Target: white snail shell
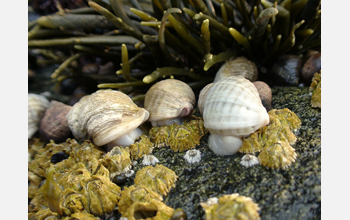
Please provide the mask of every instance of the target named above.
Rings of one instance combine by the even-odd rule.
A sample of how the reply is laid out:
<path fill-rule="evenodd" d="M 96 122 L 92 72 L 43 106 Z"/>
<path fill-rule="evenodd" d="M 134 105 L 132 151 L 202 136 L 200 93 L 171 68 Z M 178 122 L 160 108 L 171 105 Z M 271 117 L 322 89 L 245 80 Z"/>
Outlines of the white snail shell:
<path fill-rule="evenodd" d="M 249 60 L 244 57 L 239 57 L 229 60 L 223 64 L 216 74 L 214 81 L 215 83 L 223 78 L 231 76 L 241 76 L 251 81 L 252 82 L 257 80 L 258 78 L 258 70 L 254 62 L 253 62 Z"/>
<path fill-rule="evenodd" d="M 247 136 L 269 123 L 269 117 L 266 110 L 262 104 L 256 87 L 248 80 L 239 76 L 231 76 L 222 79 L 215 83 L 207 85 L 200 93 L 198 104 L 204 121 L 204 125 L 210 133 L 208 146 L 218 155 L 228 155 L 236 153 L 240 148 L 242 144 L 242 138 Z"/>
<path fill-rule="evenodd" d="M 49 100 L 45 97 L 41 95 L 30 93 L 28 95 L 28 139 L 30 139 L 39 128 L 40 121 L 46 109 L 49 105 L 50 104 Z"/>
<path fill-rule="evenodd" d="M 167 79 L 158 82 L 151 87 L 146 94 L 144 105 L 145 109 L 149 111 L 150 115 L 148 120 L 152 123 L 153 126 L 160 126 L 169 125 L 173 123 L 182 124 L 182 117 L 185 117 L 191 114 L 195 105 L 195 97 L 194 93 L 190 87 L 185 83 L 179 80 L 173 79 Z"/>
<path fill-rule="evenodd" d="M 71 108 L 67 115 L 68 124 L 75 138 L 81 141 L 88 139 L 92 139 L 96 146 L 100 146 L 108 144 L 106 148 L 111 149 L 115 146 L 128 146 L 134 143 L 134 140 L 139 137 L 143 132 L 137 127 L 148 119 L 149 115 L 148 111 L 142 108 L 139 108 L 128 96 L 121 92 L 108 89 L 104 90 L 99 90 L 91 95 L 85 96 Z"/>

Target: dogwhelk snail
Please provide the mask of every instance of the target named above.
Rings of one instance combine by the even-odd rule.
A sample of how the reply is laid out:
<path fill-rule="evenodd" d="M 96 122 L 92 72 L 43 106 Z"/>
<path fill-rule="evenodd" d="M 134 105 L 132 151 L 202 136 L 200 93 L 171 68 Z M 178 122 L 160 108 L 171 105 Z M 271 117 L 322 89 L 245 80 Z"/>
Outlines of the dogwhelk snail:
<path fill-rule="evenodd" d="M 208 144 L 211 149 L 215 154 L 222 155 L 230 155 L 236 153 L 240 148 L 242 144 L 242 138 L 249 135 L 261 127 L 266 126 L 269 122 L 269 117 L 266 110 L 262 104 L 256 87 L 248 80 L 240 76 L 229 76 L 215 83 L 209 84 L 201 90 L 199 97 L 198 106 L 204 121 L 204 127 L 206 127 L 210 133 Z"/>
<path fill-rule="evenodd" d="M 185 83 L 179 80 L 173 79 L 167 79 L 156 83 L 150 88 L 146 94 L 144 105 L 145 109 L 149 112 L 150 115 L 148 120 L 152 123 L 153 126 L 162 126 L 169 125 L 175 123 L 181 125 L 183 121 L 182 118 L 187 116 L 191 114 L 195 105 L 195 97 L 194 93 L 190 87 Z"/>
<path fill-rule="evenodd" d="M 143 132 L 137 127 L 148 119 L 149 115 L 148 111 L 137 106 L 128 96 L 121 92 L 108 89 L 106 90 L 99 90 L 91 95 L 85 96 L 77 103 L 73 106 L 67 115 L 68 124 L 75 138 L 81 141 L 88 139 L 92 139 L 96 146 L 107 145 L 107 152 L 115 146 L 121 146 L 125 147 L 133 144 L 135 139 L 139 137 Z"/>

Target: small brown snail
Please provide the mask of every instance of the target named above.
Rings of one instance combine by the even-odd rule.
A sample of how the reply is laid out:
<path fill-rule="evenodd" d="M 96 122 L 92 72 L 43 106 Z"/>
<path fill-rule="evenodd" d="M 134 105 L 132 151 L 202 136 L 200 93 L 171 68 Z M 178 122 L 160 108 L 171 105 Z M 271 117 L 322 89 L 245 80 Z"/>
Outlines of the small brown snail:
<path fill-rule="evenodd" d="M 60 102 L 56 101 L 53 100 L 47 108 L 42 119 L 40 123 L 39 130 L 40 137 L 44 140 L 48 141 L 53 140 L 56 142 L 62 142 L 66 140 L 67 138 L 71 136 L 71 132 L 67 122 L 66 115 L 69 111 L 71 108 L 71 106 L 65 104 Z"/>
<path fill-rule="evenodd" d="M 312 81 L 312 79 L 315 73 L 319 71 L 321 68 L 321 53 L 315 53 L 311 55 L 310 56 L 306 61 L 301 70 L 301 75 L 304 82 L 308 85 L 310 85 Z"/>

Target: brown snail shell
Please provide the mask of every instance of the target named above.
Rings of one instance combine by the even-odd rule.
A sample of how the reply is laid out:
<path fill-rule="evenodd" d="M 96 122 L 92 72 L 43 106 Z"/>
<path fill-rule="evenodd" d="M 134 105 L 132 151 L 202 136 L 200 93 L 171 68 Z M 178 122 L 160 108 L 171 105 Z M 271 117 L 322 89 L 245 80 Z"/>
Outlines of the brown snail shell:
<path fill-rule="evenodd" d="M 65 104 L 57 101 L 52 100 L 50 104 L 46 110 L 42 119 L 40 123 L 39 130 L 39 134 L 42 139 L 48 141 L 53 140 L 56 142 L 62 142 L 64 141 L 72 135 L 67 122 L 66 115 L 69 111 L 71 108 L 71 106 Z"/>
<path fill-rule="evenodd" d="M 258 78 L 258 70 L 254 62 L 251 61 L 244 57 L 238 57 L 233 59 L 232 59 L 224 63 L 218 71 L 215 77 L 214 82 L 218 81 L 221 79 L 225 77 L 232 76 L 241 76 L 251 81 L 252 82 L 257 80 Z"/>
<path fill-rule="evenodd" d="M 32 137 L 37 131 L 39 128 L 40 121 L 46 109 L 49 105 L 50 103 L 48 99 L 44 96 L 36 94 L 30 93 L 28 95 L 28 139 Z"/>
<path fill-rule="evenodd" d="M 271 89 L 265 82 L 261 81 L 256 81 L 254 82 L 253 83 L 256 88 L 257 88 L 259 95 L 260 98 L 263 105 L 266 109 L 268 111 L 270 111 L 272 108 L 271 104 L 272 98 L 272 93 Z"/>
<path fill-rule="evenodd" d="M 196 102 L 194 93 L 190 87 L 185 83 L 179 80 L 173 79 L 167 79 L 158 82 L 151 87 L 146 94 L 144 105 L 145 108 L 150 114 L 148 121 L 150 121 L 153 126 L 160 126 L 169 125 L 173 123 L 182 124 L 182 118 L 187 116 L 191 114 L 194 108 Z"/>
<path fill-rule="evenodd" d="M 310 85 L 313 77 L 315 73 L 319 71 L 321 68 L 321 53 L 314 53 L 316 54 L 312 54 L 307 60 L 301 70 L 301 74 L 303 81 L 307 84 L 305 85 Z"/>
<path fill-rule="evenodd" d="M 143 132 L 138 128 L 142 123 L 148 119 L 149 115 L 148 111 L 142 108 L 139 108 L 128 96 L 121 92 L 108 89 L 104 90 L 99 90 L 91 95 L 85 96 L 77 103 L 73 106 L 67 115 L 68 124 L 75 138 L 81 141 L 88 139 L 92 139 L 96 146 L 100 146 L 108 144 L 108 149 L 111 149 L 115 146 L 121 146 L 125 147 L 133 144 L 135 139 L 139 137 Z"/>
<path fill-rule="evenodd" d="M 300 72 L 302 65 L 302 61 L 300 57 L 295 55 L 290 55 L 286 54 L 288 55 L 284 55 L 277 59 L 277 60 L 273 65 L 271 69 L 271 71 L 274 83 L 278 84 L 279 85 L 290 86 L 294 86 L 299 84 L 300 76 Z"/>

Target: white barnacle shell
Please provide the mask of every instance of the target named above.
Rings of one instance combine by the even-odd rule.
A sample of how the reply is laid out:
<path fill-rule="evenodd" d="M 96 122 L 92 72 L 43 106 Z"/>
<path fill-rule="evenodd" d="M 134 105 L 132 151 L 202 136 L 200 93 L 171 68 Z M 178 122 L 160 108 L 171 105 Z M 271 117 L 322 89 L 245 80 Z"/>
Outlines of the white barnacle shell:
<path fill-rule="evenodd" d="M 111 149 L 115 146 L 122 146 L 124 147 L 134 143 L 134 140 L 139 137 L 143 132 L 137 127 L 148 119 L 149 115 L 148 111 L 137 106 L 128 96 L 121 92 L 113 90 L 107 89 L 105 90 L 100 90 L 90 95 L 82 97 L 70 110 L 67 115 L 68 124 L 75 138 L 81 141 L 88 139 L 92 139 L 96 146 L 100 146 L 108 144 L 106 148 Z"/>
<path fill-rule="evenodd" d="M 148 121 L 150 121 L 153 126 L 160 126 L 169 125 L 176 122 L 178 125 L 182 124 L 182 118 L 187 116 L 191 114 L 195 105 L 195 97 L 194 93 L 190 87 L 185 83 L 179 80 L 173 79 L 167 79 L 158 82 L 151 87 L 147 92 L 145 96 L 144 107 L 150 114 Z"/>
<path fill-rule="evenodd" d="M 39 125 L 42 117 L 43 117 L 45 110 L 46 110 L 50 103 L 48 99 L 44 96 L 36 94 L 30 93 L 28 95 L 28 139 L 32 137 L 37 130 L 39 129 Z"/>
<path fill-rule="evenodd" d="M 151 155 L 144 155 L 143 158 L 142 163 L 144 166 L 155 165 L 157 165 L 155 164 L 159 162 L 159 161 L 155 156 Z"/>
<path fill-rule="evenodd" d="M 124 175 L 125 175 L 125 177 L 129 178 L 133 176 L 135 172 L 136 171 L 130 169 L 126 171 Z"/>
<path fill-rule="evenodd" d="M 241 159 L 241 160 L 240 164 L 246 167 L 250 167 L 256 165 L 260 163 L 257 157 L 253 155 L 248 154 L 244 155 Z"/>
<path fill-rule="evenodd" d="M 188 163 L 195 163 L 200 162 L 201 158 L 201 153 L 200 151 L 196 149 L 191 149 L 193 150 L 189 150 L 185 153 L 184 157 Z"/>
<path fill-rule="evenodd" d="M 230 76 L 222 79 L 217 82 L 210 84 L 203 88 L 200 94 L 198 103 L 200 111 L 203 117 L 204 125 L 210 133 L 208 144 L 212 151 L 219 155 L 228 155 L 236 153 L 240 148 L 243 142 L 240 139 L 247 136 L 269 123 L 269 117 L 261 102 L 257 89 L 250 81 L 240 76 Z"/>

